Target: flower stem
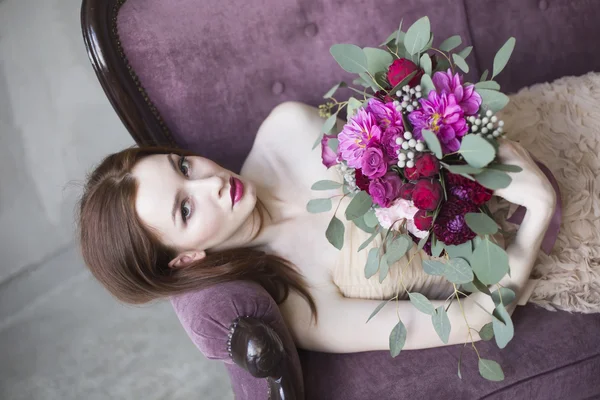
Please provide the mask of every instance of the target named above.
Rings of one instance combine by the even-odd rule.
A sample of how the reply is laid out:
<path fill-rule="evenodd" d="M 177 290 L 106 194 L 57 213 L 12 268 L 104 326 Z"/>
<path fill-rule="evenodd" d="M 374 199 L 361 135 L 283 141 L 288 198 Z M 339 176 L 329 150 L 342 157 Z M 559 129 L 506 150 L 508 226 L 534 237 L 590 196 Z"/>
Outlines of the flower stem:
<path fill-rule="evenodd" d="M 478 358 L 480 360 L 480 356 L 478 351 L 474 343 L 474 341 L 471 332 L 471 328 L 466 318 L 466 316 L 458 295 L 458 290 L 457 292 L 456 284 L 453 283 L 454 291 L 455 294 L 463 316 L 467 325 L 468 331 L 468 335 L 471 340 L 472 346 L 477 354 Z"/>

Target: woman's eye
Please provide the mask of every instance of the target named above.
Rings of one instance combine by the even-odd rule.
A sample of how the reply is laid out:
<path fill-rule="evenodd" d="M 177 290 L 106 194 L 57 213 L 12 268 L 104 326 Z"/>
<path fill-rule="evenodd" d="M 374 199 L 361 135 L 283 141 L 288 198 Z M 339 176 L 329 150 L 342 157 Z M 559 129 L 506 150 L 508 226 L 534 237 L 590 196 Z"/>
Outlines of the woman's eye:
<path fill-rule="evenodd" d="M 185 176 L 189 176 L 190 170 L 190 163 L 187 159 L 186 157 L 181 157 L 179 163 L 179 168 L 183 175 Z"/>
<path fill-rule="evenodd" d="M 182 219 L 185 223 L 189 218 L 191 213 L 191 206 L 189 201 L 188 200 L 184 200 L 181 205 L 181 213 Z"/>

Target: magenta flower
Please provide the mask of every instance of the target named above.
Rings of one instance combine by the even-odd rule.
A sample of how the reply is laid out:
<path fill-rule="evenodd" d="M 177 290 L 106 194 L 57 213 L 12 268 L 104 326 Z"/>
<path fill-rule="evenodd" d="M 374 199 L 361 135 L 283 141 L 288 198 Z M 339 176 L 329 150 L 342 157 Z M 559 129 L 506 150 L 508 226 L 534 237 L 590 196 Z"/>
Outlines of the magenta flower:
<path fill-rule="evenodd" d="M 378 144 L 381 137 L 381 130 L 377 124 L 375 116 L 371 113 L 359 108 L 356 113 L 344 127 L 338 136 L 339 143 L 338 152 L 351 168 L 362 168 L 362 158 L 366 150 L 367 146 L 371 145 Z"/>
<path fill-rule="evenodd" d="M 368 147 L 365 152 L 362 159 L 362 173 L 370 179 L 378 178 L 384 175 L 387 171 L 388 166 L 384 156 L 383 152 L 380 148 L 376 147 Z"/>
<path fill-rule="evenodd" d="M 460 147 L 460 140 L 468 131 L 468 127 L 464 118 L 464 112 L 457 102 L 454 94 L 443 92 L 439 95 L 435 90 L 430 91 L 427 99 L 420 99 L 421 108 L 410 113 L 408 117 L 413 127 L 413 136 L 417 139 L 423 140 L 422 130 L 425 129 L 431 130 L 438 138 L 441 143 L 443 153 L 456 152 Z"/>
<path fill-rule="evenodd" d="M 398 198 L 402 184 L 401 178 L 395 172 L 388 172 L 387 174 L 380 178 L 372 180 L 369 185 L 369 193 L 373 199 L 374 203 L 382 207 L 389 207 L 394 200 Z"/>
<path fill-rule="evenodd" d="M 328 168 L 338 163 L 337 158 L 337 154 L 327 145 L 330 139 L 336 138 L 336 135 L 323 135 L 321 142 L 321 147 L 322 155 L 321 153 L 322 161 L 323 165 Z"/>
<path fill-rule="evenodd" d="M 455 96 L 457 102 L 467 116 L 475 115 L 481 106 L 482 100 L 481 96 L 475 91 L 475 85 L 470 85 L 464 86 L 461 79 L 458 74 L 452 75 L 450 68 L 445 72 L 436 72 L 432 79 L 439 94 L 445 92 Z"/>
<path fill-rule="evenodd" d="M 367 105 L 366 110 L 374 115 L 377 122 L 383 132 L 394 131 L 394 132 L 399 131 L 404 132 L 404 127 L 401 112 L 397 111 L 392 102 L 384 103 L 375 98 L 371 98 Z"/>

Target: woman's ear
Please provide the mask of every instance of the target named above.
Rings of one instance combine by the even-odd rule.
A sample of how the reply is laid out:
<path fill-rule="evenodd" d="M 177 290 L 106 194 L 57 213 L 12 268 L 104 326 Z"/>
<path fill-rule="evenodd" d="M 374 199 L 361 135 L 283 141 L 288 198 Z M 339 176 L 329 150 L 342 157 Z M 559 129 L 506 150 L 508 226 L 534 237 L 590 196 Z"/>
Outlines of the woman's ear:
<path fill-rule="evenodd" d="M 207 255 L 204 251 L 185 251 L 178 255 L 172 260 L 168 264 L 170 268 L 185 268 L 193 263 L 202 259 Z"/>

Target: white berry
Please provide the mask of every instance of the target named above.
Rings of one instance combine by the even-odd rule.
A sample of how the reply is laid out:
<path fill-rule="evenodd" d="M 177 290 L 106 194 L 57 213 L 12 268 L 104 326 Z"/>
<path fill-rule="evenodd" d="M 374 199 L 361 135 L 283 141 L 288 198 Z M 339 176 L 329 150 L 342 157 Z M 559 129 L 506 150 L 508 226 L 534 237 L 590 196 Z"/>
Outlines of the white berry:
<path fill-rule="evenodd" d="M 414 139 L 410 139 L 409 141 L 409 145 L 412 149 L 413 148 L 415 147 L 417 143 L 415 139 L 413 138 Z"/>
<path fill-rule="evenodd" d="M 489 122 L 489 118 L 485 117 L 482 119 L 482 124 L 485 125 Z"/>
<path fill-rule="evenodd" d="M 491 122 L 487 124 L 486 127 L 490 130 L 494 128 L 493 122 L 492 124 Z"/>
<path fill-rule="evenodd" d="M 405 101 L 404 100 L 401 104 L 402 109 L 403 108 L 406 108 L 408 105 L 409 104 Z"/>
<path fill-rule="evenodd" d="M 488 139 L 492 139 L 493 137 L 493 135 L 492 134 L 488 134 L 487 137 Z"/>
<path fill-rule="evenodd" d="M 417 151 L 422 152 L 425 148 L 424 144 L 422 143 L 417 143 L 416 147 L 415 148 Z"/>
<path fill-rule="evenodd" d="M 473 116 L 469 116 L 469 119 L 468 117 L 469 122 L 474 123 L 475 121 L 475 117 Z"/>
<path fill-rule="evenodd" d="M 481 129 L 481 133 L 483 134 L 487 134 L 489 130 L 485 127 Z"/>
<path fill-rule="evenodd" d="M 477 132 L 478 128 L 478 127 L 477 125 L 473 125 L 471 128 L 472 132 Z"/>
<path fill-rule="evenodd" d="M 415 167 L 414 166 L 414 161 L 412 160 L 410 160 L 406 162 L 406 167 L 411 168 Z"/>
<path fill-rule="evenodd" d="M 405 161 L 398 161 L 397 165 L 399 166 L 397 167 L 404 168 L 406 164 Z"/>
<path fill-rule="evenodd" d="M 402 146 L 402 149 L 407 150 L 409 149 L 409 143 L 405 141 L 406 142 L 403 142 L 401 146 Z"/>
<path fill-rule="evenodd" d="M 475 121 L 476 126 L 477 125 L 481 125 L 482 122 L 481 119 L 477 118 Z"/>
<path fill-rule="evenodd" d="M 408 112 L 412 112 L 414 109 L 415 108 L 411 105 L 409 105 L 408 104 L 407 109 Z"/>
<path fill-rule="evenodd" d="M 399 153 L 398 158 L 399 160 L 403 161 L 407 159 L 407 157 L 406 153 Z"/>
<path fill-rule="evenodd" d="M 500 133 L 496 130 L 494 131 L 493 131 L 492 135 L 495 137 L 499 137 L 500 135 Z"/>
<path fill-rule="evenodd" d="M 396 108 L 400 103 L 398 100 L 394 100 L 393 103 L 393 104 Z"/>
<path fill-rule="evenodd" d="M 498 130 L 498 132 L 502 133 L 503 132 L 503 128 L 501 127 L 500 127 L 496 130 Z"/>
<path fill-rule="evenodd" d="M 422 89 L 420 85 L 417 85 L 415 88 L 416 92 L 420 92 Z"/>
<path fill-rule="evenodd" d="M 409 151 L 407 154 L 408 159 L 412 159 L 410 160 L 414 159 L 415 155 L 413 151 Z"/>
<path fill-rule="evenodd" d="M 415 98 L 421 98 L 422 95 L 421 92 L 417 92 L 415 96 L 417 97 Z"/>
<path fill-rule="evenodd" d="M 492 116 L 491 118 L 491 122 L 496 123 L 498 120 L 497 116 Z"/>
<path fill-rule="evenodd" d="M 415 89 L 413 88 L 411 88 L 409 92 L 411 94 L 415 94 Z"/>
<path fill-rule="evenodd" d="M 401 145 L 404 141 L 405 140 L 401 137 L 397 137 L 395 140 L 395 143 L 399 145 Z"/>
<path fill-rule="evenodd" d="M 413 107 L 417 107 L 419 103 L 417 101 L 413 101 L 412 104 Z"/>
<path fill-rule="evenodd" d="M 402 96 L 402 92 L 399 90 L 397 91 L 396 92 L 396 96 L 398 97 Z"/>
<path fill-rule="evenodd" d="M 405 92 L 409 92 L 410 89 L 409 85 L 405 85 L 403 88 L 404 93 Z"/>
<path fill-rule="evenodd" d="M 410 99 L 411 98 L 407 95 L 404 95 L 403 98 L 403 100 L 408 102 Z"/>
<path fill-rule="evenodd" d="M 413 137 L 411 132 L 409 131 L 405 131 L 404 134 L 404 138 L 407 140 L 413 139 L 411 138 Z"/>
<path fill-rule="evenodd" d="M 491 117 L 493 114 L 494 113 L 490 110 L 488 110 L 487 109 L 486 114 L 487 117 Z"/>
<path fill-rule="evenodd" d="M 502 127 L 504 126 L 504 122 L 505 121 L 501 120 L 499 121 L 498 122 L 498 126 Z"/>

